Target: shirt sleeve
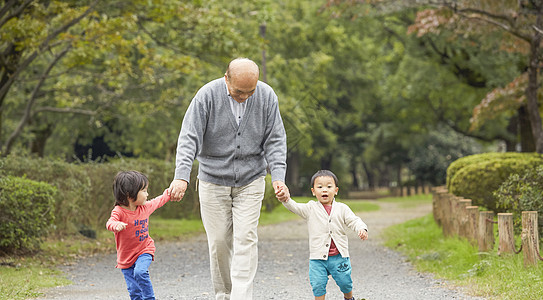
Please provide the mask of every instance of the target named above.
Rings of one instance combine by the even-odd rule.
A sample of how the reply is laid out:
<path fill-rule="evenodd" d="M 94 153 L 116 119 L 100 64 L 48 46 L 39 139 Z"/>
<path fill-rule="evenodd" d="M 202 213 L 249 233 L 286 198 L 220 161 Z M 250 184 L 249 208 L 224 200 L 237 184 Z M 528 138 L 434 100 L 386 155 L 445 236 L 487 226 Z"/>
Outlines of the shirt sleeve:
<path fill-rule="evenodd" d="M 159 196 L 153 199 L 146 202 L 145 205 L 149 215 L 155 211 L 157 209 L 161 207 L 170 200 L 170 195 L 168 195 L 168 190 L 166 189 L 161 196 Z"/>
<path fill-rule="evenodd" d="M 344 214 L 344 216 L 345 224 L 354 231 L 357 232 L 363 229 L 367 231 L 368 229 L 367 225 L 363 222 L 361 218 L 355 215 L 353 211 L 352 211 L 347 205 Z"/>
<path fill-rule="evenodd" d="M 288 201 L 284 202 L 283 203 L 284 206 L 290 211 L 296 214 L 305 219 L 307 219 L 309 215 L 310 211 L 310 209 L 309 204 L 305 203 L 298 203 L 293 200 L 289 198 Z"/>
<path fill-rule="evenodd" d="M 270 98 L 273 99 L 268 118 L 268 122 L 266 125 L 266 129 L 264 145 L 264 151 L 266 160 L 270 170 L 272 181 L 285 181 L 286 171 L 286 154 L 287 152 L 286 133 L 280 113 L 276 94 L 272 91 L 270 91 Z"/>
<path fill-rule="evenodd" d="M 181 179 L 190 182 L 190 175 L 193 163 L 195 158 L 199 152 L 202 144 L 208 116 L 205 106 L 199 95 L 197 94 L 190 104 L 184 116 L 177 144 L 176 165 L 174 179 Z"/>
<path fill-rule="evenodd" d="M 119 211 L 115 209 L 113 209 L 111 213 L 110 217 L 106 223 L 106 229 L 113 232 L 116 232 L 115 229 L 118 223 L 120 223 L 121 215 Z"/>

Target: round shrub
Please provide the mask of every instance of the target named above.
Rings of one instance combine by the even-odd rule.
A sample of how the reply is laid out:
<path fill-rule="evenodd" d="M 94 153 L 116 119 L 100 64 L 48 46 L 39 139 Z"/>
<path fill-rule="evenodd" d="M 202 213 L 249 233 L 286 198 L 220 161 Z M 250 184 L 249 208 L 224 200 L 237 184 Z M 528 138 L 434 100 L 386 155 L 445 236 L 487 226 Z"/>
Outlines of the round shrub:
<path fill-rule="evenodd" d="M 496 157 L 489 159 L 483 159 L 477 162 L 467 164 L 456 172 L 449 182 L 449 190 L 452 194 L 472 200 L 473 205 L 483 206 L 491 210 L 498 212 L 504 212 L 503 208 L 498 208 L 493 194 L 508 177 L 512 174 L 519 173 L 523 173 L 530 169 L 533 169 L 539 165 L 543 165 L 543 157 L 538 154 L 528 154 L 518 157 L 501 158 Z"/>
<path fill-rule="evenodd" d="M 459 170 L 468 165 L 484 161 L 500 159 L 505 159 L 516 158 L 521 159 L 533 156 L 533 153 L 504 152 L 489 152 L 487 153 L 471 155 L 460 158 L 451 163 L 447 169 L 446 182 L 447 188 L 451 189 L 450 188 L 450 184 L 452 179 L 456 174 Z"/>
<path fill-rule="evenodd" d="M 53 211 L 54 205 L 54 196 L 57 189 L 46 183 L 33 181 L 28 179 L 10 176 L 0 178 L 0 251 L 6 253 L 25 253 L 39 249 L 40 242 L 42 237 L 47 235 L 54 219 Z"/>

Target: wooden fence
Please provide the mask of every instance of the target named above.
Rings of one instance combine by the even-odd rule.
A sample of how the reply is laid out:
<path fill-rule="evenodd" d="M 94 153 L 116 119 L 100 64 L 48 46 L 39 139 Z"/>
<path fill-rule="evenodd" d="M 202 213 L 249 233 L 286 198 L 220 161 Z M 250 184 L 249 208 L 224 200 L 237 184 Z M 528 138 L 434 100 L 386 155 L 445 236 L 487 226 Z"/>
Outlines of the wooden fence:
<path fill-rule="evenodd" d="M 432 190 L 433 200 L 433 215 L 436 222 L 442 229 L 444 235 L 449 237 L 458 236 L 466 239 L 478 248 L 480 252 L 487 252 L 494 249 L 495 240 L 494 229 L 494 224 L 498 223 L 498 254 L 501 255 L 524 252 L 524 266 L 537 265 L 539 260 L 543 260 L 539 252 L 538 217 L 536 211 L 526 211 L 522 212 L 522 223 L 521 244 L 518 250 L 516 248 L 513 227 L 513 217 L 512 213 L 498 213 L 497 217 L 497 221 L 493 221 L 495 216 L 493 211 L 479 211 L 479 206 L 472 206 L 471 200 L 462 198 L 449 193 L 445 187 L 437 187 Z"/>

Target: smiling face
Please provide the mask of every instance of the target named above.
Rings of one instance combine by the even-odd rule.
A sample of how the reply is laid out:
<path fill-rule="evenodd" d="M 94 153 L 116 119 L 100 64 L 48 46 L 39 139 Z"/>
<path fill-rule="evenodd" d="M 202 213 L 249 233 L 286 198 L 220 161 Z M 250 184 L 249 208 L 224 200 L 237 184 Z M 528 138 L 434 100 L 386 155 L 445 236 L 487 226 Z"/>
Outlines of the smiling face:
<path fill-rule="evenodd" d="M 334 178 L 330 176 L 320 176 L 315 179 L 314 184 L 311 189 L 313 196 L 315 196 L 321 204 L 326 205 L 331 205 L 335 196 L 338 192 L 339 188 L 336 186 Z"/>

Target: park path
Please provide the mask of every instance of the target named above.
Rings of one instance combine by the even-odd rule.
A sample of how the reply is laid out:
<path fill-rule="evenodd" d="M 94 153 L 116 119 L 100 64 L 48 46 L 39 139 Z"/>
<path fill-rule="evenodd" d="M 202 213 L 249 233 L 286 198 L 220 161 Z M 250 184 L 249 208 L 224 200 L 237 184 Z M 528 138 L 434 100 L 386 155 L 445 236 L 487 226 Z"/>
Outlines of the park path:
<path fill-rule="evenodd" d="M 349 237 L 349 242 L 353 272 L 354 294 L 357 299 L 377 300 L 386 299 L 418 300 L 455 299 L 484 299 L 467 295 L 460 287 L 455 287 L 446 281 L 435 279 L 429 274 L 420 274 L 400 254 L 387 248 L 382 245 L 381 232 L 386 227 L 431 213 L 431 204 L 427 204 L 406 208 L 397 203 L 371 201 L 381 206 L 380 211 L 357 213 L 369 226 L 369 240 L 360 241 L 353 232 Z M 308 277 L 308 241 L 306 224 L 301 218 L 293 221 L 259 227 L 259 267 L 255 282 L 254 291 L 255 299 L 313 299 Z M 150 271 L 157 299 L 194 300 L 214 299 L 209 271 L 206 235 L 199 235 L 186 241 L 161 243 L 157 242 L 156 260 L 151 266 Z M 68 300 L 89 299 L 129 299 L 121 272 L 115 268 L 115 254 L 85 258 L 70 266 L 61 267 L 67 278 L 73 281 L 73 285 L 48 289 L 40 299 L 64 299 Z M 332 279 L 328 285 L 327 300 L 343 299 L 342 295 Z"/>

